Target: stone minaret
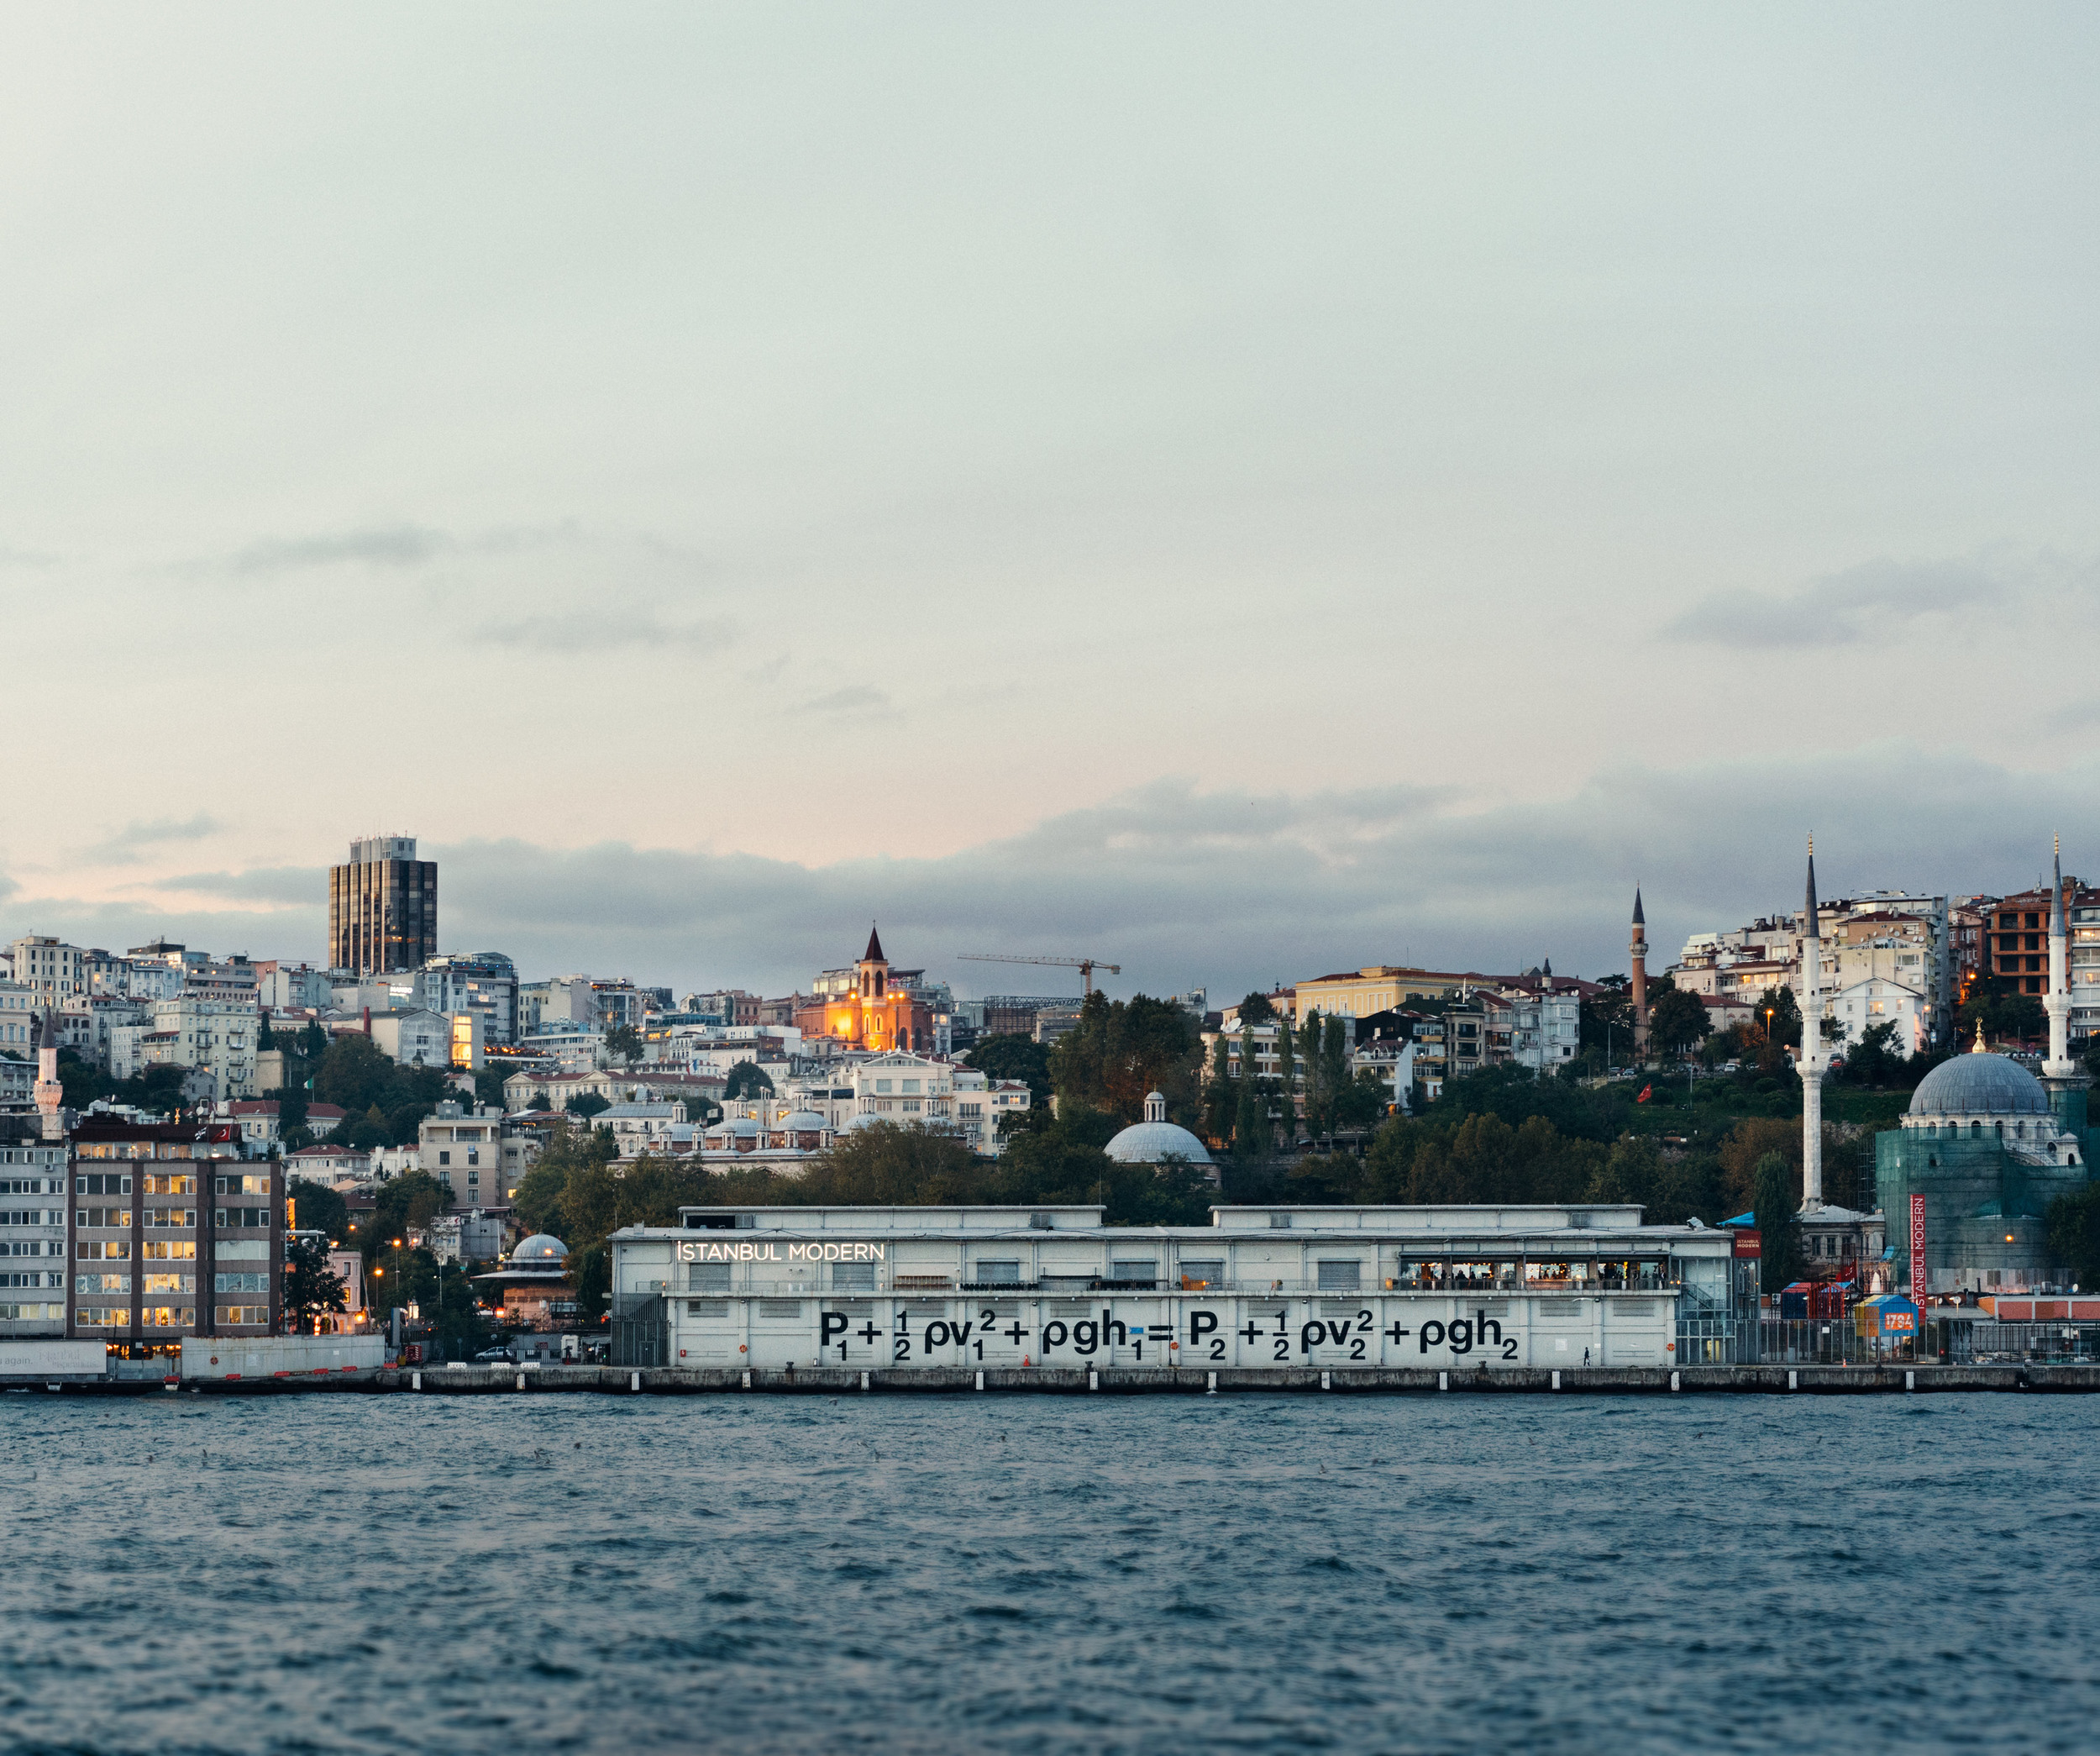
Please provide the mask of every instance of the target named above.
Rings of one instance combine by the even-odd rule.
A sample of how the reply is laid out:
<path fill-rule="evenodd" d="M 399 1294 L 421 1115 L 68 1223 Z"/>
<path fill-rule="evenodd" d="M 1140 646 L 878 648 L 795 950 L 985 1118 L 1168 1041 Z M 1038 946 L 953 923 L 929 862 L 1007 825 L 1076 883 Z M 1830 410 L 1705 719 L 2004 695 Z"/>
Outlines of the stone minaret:
<path fill-rule="evenodd" d="M 1823 1207 L 1821 1150 L 1821 1094 L 1827 1063 L 1822 1049 L 1819 921 L 1811 838 L 1809 841 L 1802 959 L 1802 1033 L 1798 1066 L 1803 1088 L 1803 1213 Z"/>
<path fill-rule="evenodd" d="M 1638 885 L 1632 917 L 1630 950 L 1631 980 L 1631 996 L 1634 1023 L 1634 1050 L 1636 1059 L 1645 1058 L 1648 1038 L 1648 1014 L 1646 998 L 1645 918 L 1641 892 Z"/>
<path fill-rule="evenodd" d="M 2059 1128 L 2083 1138 L 2087 1123 L 2088 1076 L 2070 1054 L 2069 1028 L 2071 999 L 2069 991 L 2067 928 L 2059 839 L 2056 851 L 2049 938 L 2049 984 L 2045 1002 L 2050 1032 L 2049 1054 L 2041 1070 Z"/>
<path fill-rule="evenodd" d="M 38 1047 L 39 1076 L 34 1090 L 34 1100 L 39 1116 L 40 1137 L 47 1143 L 63 1140 L 65 1134 L 62 1114 L 63 1089 L 57 1070 L 58 1034 L 54 1015 L 47 1009 L 41 1021 Z"/>

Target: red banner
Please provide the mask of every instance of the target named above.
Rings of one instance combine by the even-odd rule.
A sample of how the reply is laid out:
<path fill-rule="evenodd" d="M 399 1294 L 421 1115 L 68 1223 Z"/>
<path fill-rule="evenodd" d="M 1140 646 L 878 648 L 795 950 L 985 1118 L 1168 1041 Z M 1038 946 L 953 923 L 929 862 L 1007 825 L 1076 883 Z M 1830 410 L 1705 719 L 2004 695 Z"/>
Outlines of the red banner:
<path fill-rule="evenodd" d="M 1761 1259 L 1761 1235 L 1759 1230 L 1750 1228 L 1738 1228 L 1734 1230 L 1734 1256 L 1738 1259 Z"/>
<path fill-rule="evenodd" d="M 1914 1192 L 1910 1197 L 1910 1226 L 1911 1300 L 1924 1312 L 1929 1294 L 1929 1274 L 1926 1265 L 1926 1196 Z"/>

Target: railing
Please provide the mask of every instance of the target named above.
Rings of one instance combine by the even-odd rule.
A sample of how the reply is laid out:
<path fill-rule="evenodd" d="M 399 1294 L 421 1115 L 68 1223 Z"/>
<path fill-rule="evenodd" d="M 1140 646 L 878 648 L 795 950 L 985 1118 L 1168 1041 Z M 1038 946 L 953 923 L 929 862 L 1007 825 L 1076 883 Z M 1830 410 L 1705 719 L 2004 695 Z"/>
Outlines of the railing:
<path fill-rule="evenodd" d="M 1178 1294 L 1209 1296 L 1347 1298 L 1394 1296 L 1457 1298 L 1565 1297 L 1626 1295 L 1647 1297 L 1693 1293 L 1700 1311 L 1725 1314 L 1725 1302 L 1672 1281 L 1645 1276 L 1611 1280 L 1515 1280 L 1420 1282 L 1411 1277 L 1338 1286 L 1303 1278 L 1208 1280 L 1189 1277 L 1139 1280 L 1098 1276 L 1013 1282 L 966 1280 L 936 1275 L 879 1273 L 870 1285 L 840 1285 L 814 1272 L 769 1278 L 745 1272 L 703 1286 L 670 1278 L 632 1281 L 622 1296 L 660 1295 L 678 1299 L 741 1297 L 869 1298 L 1006 1297 L 1059 1298 Z"/>

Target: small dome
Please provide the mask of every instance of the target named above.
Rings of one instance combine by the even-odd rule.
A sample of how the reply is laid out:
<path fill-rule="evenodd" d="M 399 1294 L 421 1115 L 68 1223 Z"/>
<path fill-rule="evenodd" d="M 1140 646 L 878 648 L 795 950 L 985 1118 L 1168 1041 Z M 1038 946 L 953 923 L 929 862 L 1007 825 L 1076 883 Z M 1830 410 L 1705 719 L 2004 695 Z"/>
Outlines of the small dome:
<path fill-rule="evenodd" d="M 2004 1055 L 1973 1052 L 1954 1056 L 1929 1073 L 1915 1091 L 1908 1112 L 1913 1117 L 2050 1113 L 2046 1091 L 2034 1074 Z"/>
<path fill-rule="evenodd" d="M 530 1236 L 520 1242 L 512 1251 L 510 1259 L 513 1265 L 554 1265 L 564 1263 L 568 1254 L 567 1247 L 559 1240 L 549 1234 L 541 1233 Z"/>
<path fill-rule="evenodd" d="M 1200 1139 L 1187 1129 L 1163 1120 L 1152 1120 L 1128 1126 L 1112 1138 L 1105 1149 L 1108 1156 L 1121 1163 L 1156 1165 L 1175 1157 L 1194 1165 L 1208 1165 L 1212 1160 Z"/>
<path fill-rule="evenodd" d="M 805 1110 L 790 1112 L 780 1125 L 784 1128 L 795 1132 L 820 1131 L 829 1125 L 820 1113 Z"/>

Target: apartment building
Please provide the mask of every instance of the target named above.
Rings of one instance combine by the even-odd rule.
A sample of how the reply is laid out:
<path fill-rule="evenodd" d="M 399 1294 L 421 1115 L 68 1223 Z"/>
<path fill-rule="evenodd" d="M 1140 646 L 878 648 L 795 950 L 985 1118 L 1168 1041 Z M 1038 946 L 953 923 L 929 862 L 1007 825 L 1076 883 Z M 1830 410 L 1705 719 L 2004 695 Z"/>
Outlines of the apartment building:
<path fill-rule="evenodd" d="M 35 1117 L 0 1116 L 0 1339 L 63 1337 L 66 1333 L 67 1263 L 67 1152 L 64 1144 L 43 1142 Z"/>
<path fill-rule="evenodd" d="M 13 981 L 31 991 L 37 1007 L 55 1010 L 68 999 L 87 991 L 83 962 L 87 954 L 83 949 L 50 937 L 33 935 L 15 939 L 10 947 Z"/>
<path fill-rule="evenodd" d="M 138 1346 L 178 1345 L 186 1338 L 274 1333 L 281 1318 L 281 1266 L 284 1250 L 282 1175 L 274 1163 L 242 1160 L 239 1128 L 231 1124 L 134 1124 L 90 1120 L 72 1134 L 67 1335 Z"/>

